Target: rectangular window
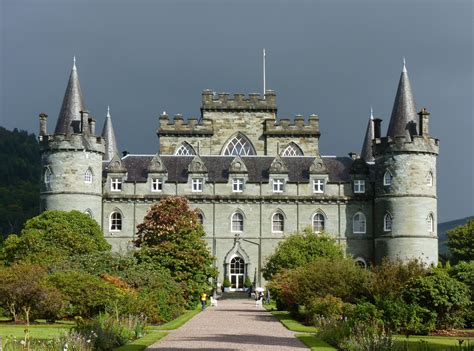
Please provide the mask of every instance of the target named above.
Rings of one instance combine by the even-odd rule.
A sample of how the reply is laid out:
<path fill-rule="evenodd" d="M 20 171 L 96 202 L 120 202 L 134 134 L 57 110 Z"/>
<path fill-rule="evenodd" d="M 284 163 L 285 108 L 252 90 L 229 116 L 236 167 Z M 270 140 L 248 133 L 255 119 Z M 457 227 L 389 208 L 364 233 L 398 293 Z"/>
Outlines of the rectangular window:
<path fill-rule="evenodd" d="M 313 182 L 313 192 L 316 193 L 324 193 L 324 191 L 325 183 L 323 179 L 315 179 Z"/>
<path fill-rule="evenodd" d="M 111 181 L 111 191 L 122 191 L 122 179 L 120 178 L 112 178 Z"/>
<path fill-rule="evenodd" d="M 202 192 L 203 190 L 203 178 L 193 178 L 192 181 L 192 192 Z"/>
<path fill-rule="evenodd" d="M 153 178 L 151 184 L 151 191 L 154 192 L 161 192 L 163 189 L 163 179 L 161 178 Z"/>
<path fill-rule="evenodd" d="M 280 193 L 284 191 L 284 186 L 285 182 L 284 179 L 273 179 L 273 192 L 276 193 Z"/>
<path fill-rule="evenodd" d="M 354 193 L 365 193 L 365 180 L 354 180 Z"/>
<path fill-rule="evenodd" d="M 243 190 L 244 180 L 241 178 L 235 178 L 237 179 L 233 179 L 232 187 L 232 191 L 235 192 L 243 192 Z"/>

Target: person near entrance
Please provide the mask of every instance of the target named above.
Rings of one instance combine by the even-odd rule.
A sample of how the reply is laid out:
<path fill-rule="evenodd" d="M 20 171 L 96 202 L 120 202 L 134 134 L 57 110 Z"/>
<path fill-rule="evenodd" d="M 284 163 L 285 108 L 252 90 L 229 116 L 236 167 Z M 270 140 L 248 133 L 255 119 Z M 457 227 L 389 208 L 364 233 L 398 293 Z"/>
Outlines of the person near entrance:
<path fill-rule="evenodd" d="M 205 310 L 207 301 L 207 295 L 204 291 L 201 295 L 200 299 L 201 301 L 202 306 L 202 310 Z"/>

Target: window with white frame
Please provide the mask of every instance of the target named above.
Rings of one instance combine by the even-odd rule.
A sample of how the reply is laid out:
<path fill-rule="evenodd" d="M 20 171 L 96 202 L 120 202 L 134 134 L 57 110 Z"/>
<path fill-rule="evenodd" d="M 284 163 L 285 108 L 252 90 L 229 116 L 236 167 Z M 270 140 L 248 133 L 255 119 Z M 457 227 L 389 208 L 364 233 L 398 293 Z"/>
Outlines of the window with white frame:
<path fill-rule="evenodd" d="M 366 233 L 366 219 L 365 215 L 361 212 L 359 212 L 355 214 L 353 218 L 353 233 L 356 233 L 361 234 Z"/>
<path fill-rule="evenodd" d="M 296 144 L 292 142 L 285 148 L 281 155 L 282 157 L 286 157 L 303 156 L 303 153 L 300 147 Z"/>
<path fill-rule="evenodd" d="M 152 178 L 151 185 L 151 191 L 154 192 L 161 192 L 163 189 L 163 178 Z"/>
<path fill-rule="evenodd" d="M 313 182 L 313 193 L 324 193 L 325 183 L 324 179 L 314 179 Z"/>
<path fill-rule="evenodd" d="M 43 181 L 45 186 L 49 186 L 50 183 L 52 178 L 52 173 L 51 171 L 47 166 L 44 170 L 43 177 Z"/>
<path fill-rule="evenodd" d="M 110 231 L 121 231 L 122 229 L 122 216 L 120 212 L 116 211 L 115 211 L 111 213 L 110 218 L 110 227 L 109 225 Z"/>
<path fill-rule="evenodd" d="M 272 232 L 283 232 L 284 230 L 284 217 L 282 213 L 277 212 L 277 213 L 274 214 L 272 218 Z"/>
<path fill-rule="evenodd" d="M 120 178 L 111 178 L 111 191 L 121 191 L 122 189 L 122 179 Z"/>
<path fill-rule="evenodd" d="M 434 222 L 434 218 L 432 214 L 431 213 L 428 217 L 428 230 L 430 233 L 434 233 L 435 231 Z"/>
<path fill-rule="evenodd" d="M 244 226 L 244 218 L 242 214 L 238 212 L 237 212 L 233 214 L 232 218 L 232 222 L 231 226 L 232 232 L 243 232 Z"/>
<path fill-rule="evenodd" d="M 365 193 L 365 180 L 354 180 L 354 193 Z"/>
<path fill-rule="evenodd" d="M 276 193 L 282 193 L 284 190 L 285 180 L 283 179 L 277 178 L 279 179 L 273 179 L 273 192 Z"/>
<path fill-rule="evenodd" d="M 320 233 L 324 231 L 325 227 L 325 218 L 323 214 L 321 213 L 316 213 L 313 217 L 312 226 L 313 224 L 313 231 L 316 233 Z"/>
<path fill-rule="evenodd" d="M 384 217 L 384 231 L 387 232 L 392 230 L 392 224 L 393 220 L 391 215 L 390 213 L 386 213 Z"/>
<path fill-rule="evenodd" d="M 85 171 L 84 176 L 84 182 L 88 184 L 92 183 L 93 177 L 93 176 L 92 172 L 90 168 L 89 168 Z"/>
<path fill-rule="evenodd" d="M 202 192 L 203 190 L 203 182 L 204 182 L 203 178 L 193 178 L 192 181 L 192 192 Z"/>
<path fill-rule="evenodd" d="M 428 186 L 432 187 L 433 185 L 433 176 L 432 172 L 429 172 L 427 176 L 427 180 L 426 181 Z"/>
<path fill-rule="evenodd" d="M 232 191 L 235 192 L 243 192 L 244 183 L 244 179 L 242 178 L 234 178 L 232 181 Z"/>
<path fill-rule="evenodd" d="M 175 155 L 182 156 L 186 156 L 195 155 L 196 153 L 192 146 L 185 142 L 183 144 L 179 146 L 177 150 L 175 151 Z"/>
<path fill-rule="evenodd" d="M 393 176 L 392 176 L 391 172 L 387 170 L 384 175 L 383 178 L 383 184 L 384 186 L 388 186 L 392 185 Z"/>
<path fill-rule="evenodd" d="M 222 154 L 225 155 L 242 155 L 240 156 L 254 155 L 256 154 L 255 150 L 251 142 L 244 135 L 239 133 L 229 141 L 223 150 Z"/>

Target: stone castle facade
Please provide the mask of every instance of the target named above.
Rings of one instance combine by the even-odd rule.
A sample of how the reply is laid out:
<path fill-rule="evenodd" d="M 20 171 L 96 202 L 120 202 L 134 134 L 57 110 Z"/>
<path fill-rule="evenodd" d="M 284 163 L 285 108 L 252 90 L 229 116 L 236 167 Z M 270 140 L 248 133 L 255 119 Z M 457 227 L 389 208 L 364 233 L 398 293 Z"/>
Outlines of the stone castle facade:
<path fill-rule="evenodd" d="M 277 119 L 276 93 L 267 89 L 264 96 L 257 94 L 216 94 L 206 89 L 202 94 L 201 115 L 199 119 L 161 114 L 157 131 L 160 151 L 156 154 L 119 156 L 110 113 L 106 117 L 102 134 L 96 132 L 96 122 L 85 109 L 75 64 L 70 76 L 54 134 L 47 134 L 46 114 L 40 114 L 40 140 L 43 168 L 41 198 L 41 209 L 77 210 L 86 212 L 101 225 L 105 237 L 116 250 L 127 250 L 139 224 L 151 205 L 170 195 L 186 196 L 193 208 L 198 209 L 208 244 L 216 258 L 220 283 L 226 277 L 230 279 L 234 289 L 241 289 L 246 275 L 262 284 L 261 271 L 267 257 L 285 235 L 307 228 L 332 235 L 361 265 L 376 264 L 384 258 L 418 259 L 436 264 L 438 259 L 436 169 L 439 141 L 429 135 L 429 114 L 425 108 L 417 114 L 406 67 L 402 71 L 387 134 L 381 136 L 381 120 L 370 117 L 363 143 L 361 155 L 351 154 L 347 157 L 322 156 L 319 147 L 320 130 L 318 115 L 297 116 L 293 119 Z"/>

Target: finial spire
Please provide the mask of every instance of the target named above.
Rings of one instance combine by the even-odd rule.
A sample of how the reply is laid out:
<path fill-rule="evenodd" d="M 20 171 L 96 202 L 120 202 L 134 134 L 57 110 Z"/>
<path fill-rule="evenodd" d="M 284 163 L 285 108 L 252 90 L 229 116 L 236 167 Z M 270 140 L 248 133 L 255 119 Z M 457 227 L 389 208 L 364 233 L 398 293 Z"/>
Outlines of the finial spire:
<path fill-rule="evenodd" d="M 403 73 L 407 73 L 406 65 L 406 61 L 404 56 L 403 58 L 403 67 L 402 71 Z"/>
<path fill-rule="evenodd" d="M 107 109 L 107 113 L 106 117 L 110 117 L 109 118 L 111 117 L 110 112 L 110 107 L 108 104 Z"/>
<path fill-rule="evenodd" d="M 369 118 L 369 120 L 365 135 L 361 153 L 361 157 L 364 161 L 369 162 L 374 162 L 374 159 L 372 146 L 372 142 L 375 137 L 374 128 L 374 123 L 373 110 L 371 106 L 370 120 Z"/>
<path fill-rule="evenodd" d="M 370 119 L 373 120 L 374 118 L 373 113 L 373 109 L 371 106 L 370 111 Z"/>
<path fill-rule="evenodd" d="M 110 108 L 108 105 L 107 110 L 107 114 L 102 133 L 102 137 L 104 138 L 105 144 L 105 149 L 104 160 L 109 161 L 118 153 L 118 149 L 115 135 L 111 117 L 110 112 Z"/>
<path fill-rule="evenodd" d="M 77 70 L 76 65 L 76 58 L 74 54 L 73 59 L 73 68 L 72 68 L 74 71 Z"/>

